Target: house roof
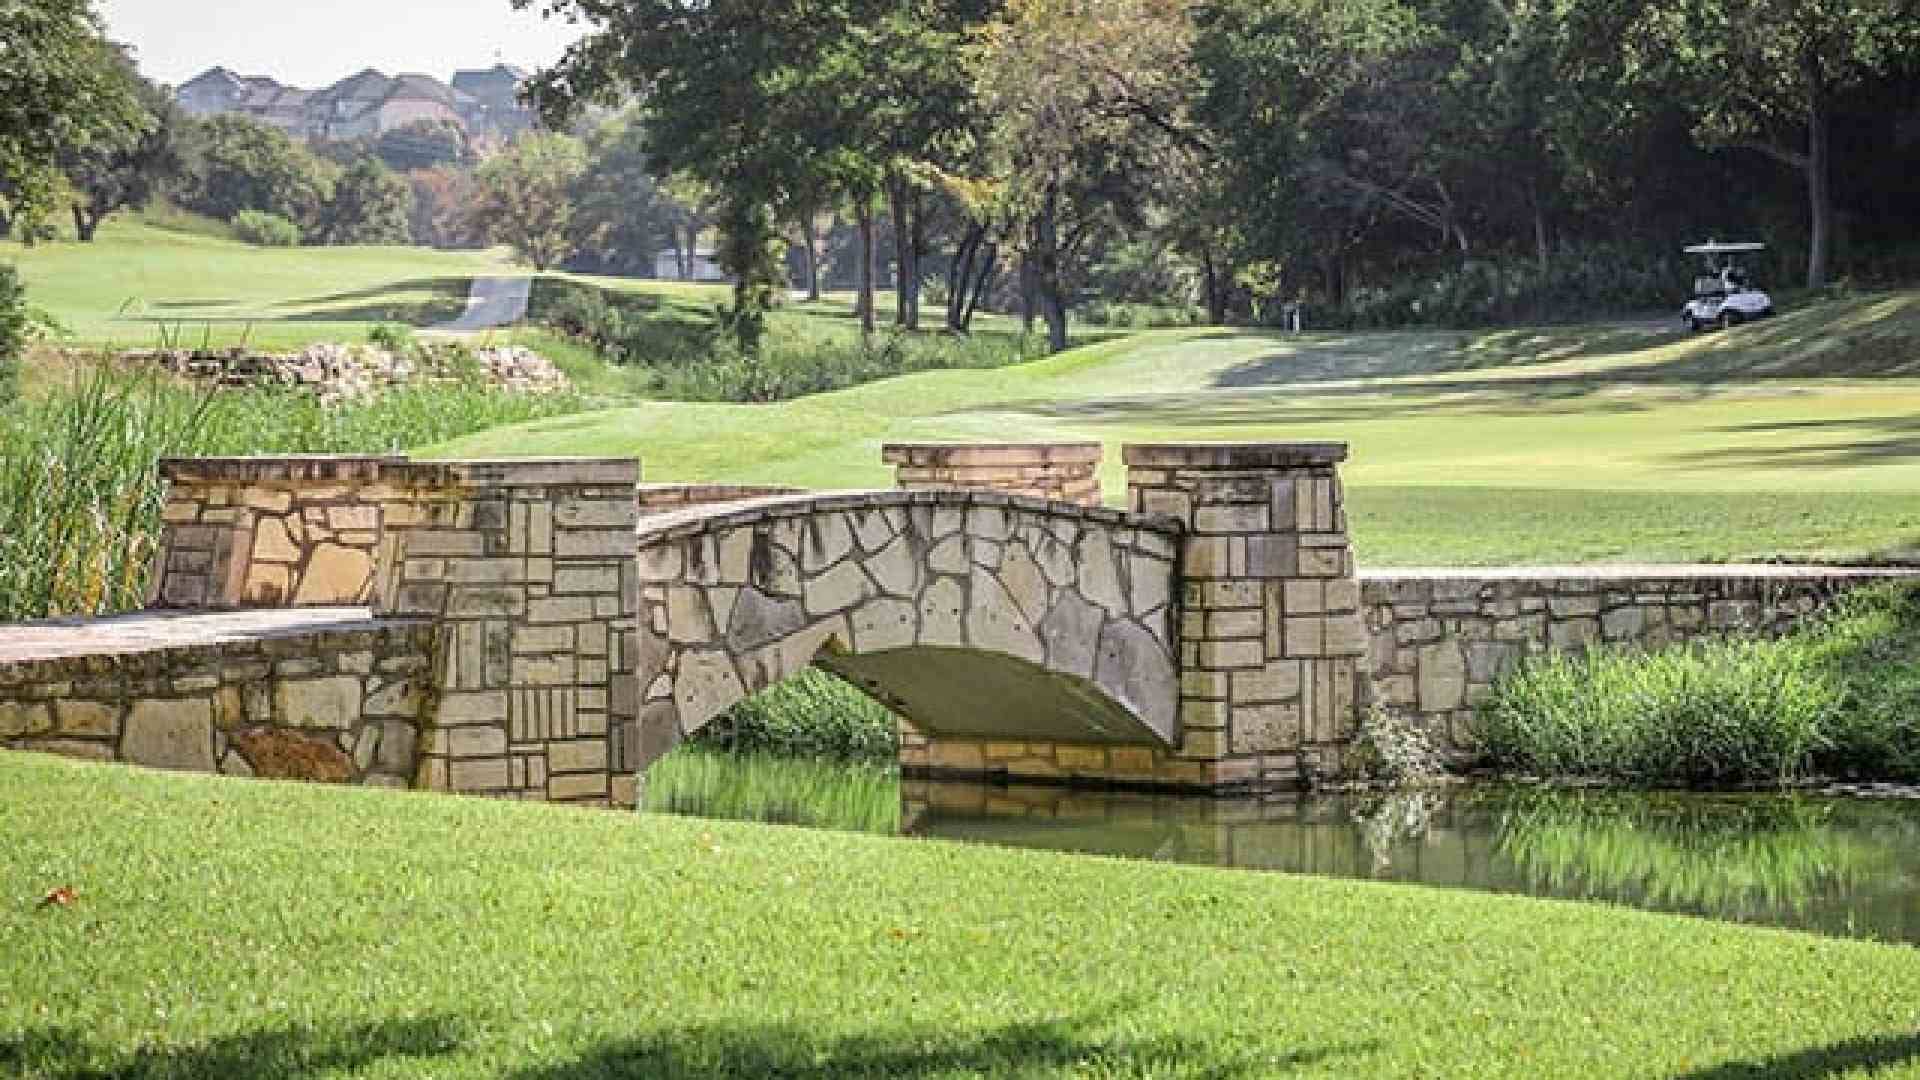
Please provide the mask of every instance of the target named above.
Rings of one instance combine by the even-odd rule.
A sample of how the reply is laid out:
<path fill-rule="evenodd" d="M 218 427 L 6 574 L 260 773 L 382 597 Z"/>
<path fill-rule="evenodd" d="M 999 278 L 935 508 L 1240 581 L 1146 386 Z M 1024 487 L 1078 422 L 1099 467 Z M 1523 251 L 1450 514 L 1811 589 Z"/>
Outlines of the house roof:
<path fill-rule="evenodd" d="M 405 73 L 395 79 L 385 99 L 420 100 L 433 101 L 452 108 L 456 103 L 454 93 L 447 85 L 428 75 L 416 73 Z"/>
<path fill-rule="evenodd" d="M 463 69 L 455 72 L 452 82 L 453 88 L 474 94 L 478 97 L 496 95 L 505 90 L 515 89 L 530 76 L 528 72 L 516 66 L 505 64 L 497 64 L 489 69 Z"/>
<path fill-rule="evenodd" d="M 326 99 L 371 100 L 385 98 L 395 81 L 376 69 L 368 68 L 335 83 L 318 92 L 319 96 Z"/>
<path fill-rule="evenodd" d="M 231 71 L 221 66 L 216 66 L 201 73 L 184 83 L 178 88 L 182 91 L 203 86 L 221 86 L 237 92 L 245 88 L 245 81 Z"/>

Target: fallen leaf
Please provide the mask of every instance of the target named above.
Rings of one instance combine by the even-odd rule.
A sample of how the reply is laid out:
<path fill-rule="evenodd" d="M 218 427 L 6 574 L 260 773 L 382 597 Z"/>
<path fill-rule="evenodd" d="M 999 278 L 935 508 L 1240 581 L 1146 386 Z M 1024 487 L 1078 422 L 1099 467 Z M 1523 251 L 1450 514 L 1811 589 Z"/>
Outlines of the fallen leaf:
<path fill-rule="evenodd" d="M 65 907 L 74 904 L 78 896 L 72 887 L 63 885 L 52 890 L 43 896 L 38 906 L 42 908 L 53 906 Z"/>

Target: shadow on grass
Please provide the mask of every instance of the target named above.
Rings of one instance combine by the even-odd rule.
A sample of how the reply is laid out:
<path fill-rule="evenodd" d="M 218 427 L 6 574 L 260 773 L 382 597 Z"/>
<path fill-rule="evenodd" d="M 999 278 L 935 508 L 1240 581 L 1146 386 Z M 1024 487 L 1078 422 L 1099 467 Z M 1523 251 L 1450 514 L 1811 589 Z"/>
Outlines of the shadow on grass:
<path fill-rule="evenodd" d="M 911 1029 L 846 1036 L 823 1044 L 811 1029 L 770 1025 L 740 1028 L 691 1027 L 657 1032 L 605 1044 L 571 1062 L 515 1074 L 514 1080 L 710 1079 L 779 1076 L 791 1080 L 831 1080 L 844 1077 L 909 1078 L 951 1075 L 1038 1075 L 1048 1073 L 1177 1076 L 1218 1080 L 1292 1072 L 1336 1058 L 1371 1053 L 1381 1044 L 1371 1041 L 1270 1053 L 1228 1045 L 1205 1044 L 1175 1036 L 1132 1041 L 1121 1037 L 1094 1037 L 1077 1030 L 1081 1022 L 1016 1023 L 991 1031 L 963 1034 L 937 1030 Z"/>
<path fill-rule="evenodd" d="M 474 277 L 470 275 L 414 278 L 381 283 L 361 289 L 276 302 L 273 306 L 277 308 L 304 308 L 316 305 L 359 300 L 369 300 L 387 296 L 397 292 L 424 292 L 443 297 L 453 297 L 464 301 L 468 294 Z"/>
<path fill-rule="evenodd" d="M 36 1029 L 19 1036 L 0 1036 L 0 1073 L 65 1080 L 155 1080 L 188 1077 L 305 1077 L 356 1072 L 388 1059 L 440 1057 L 460 1048 L 460 1027 L 448 1017 L 425 1017 L 317 1030 L 305 1028 L 279 1028 L 235 1034 L 184 1046 L 143 1047 L 132 1052 L 93 1044 L 86 1032 L 57 1028 Z"/>
<path fill-rule="evenodd" d="M 1920 1059 L 1920 1032 L 1911 1035 L 1864 1037 L 1765 1058 L 1729 1062 L 1679 1075 L 1674 1080 L 1819 1080 L 1848 1073 L 1888 1069 Z"/>

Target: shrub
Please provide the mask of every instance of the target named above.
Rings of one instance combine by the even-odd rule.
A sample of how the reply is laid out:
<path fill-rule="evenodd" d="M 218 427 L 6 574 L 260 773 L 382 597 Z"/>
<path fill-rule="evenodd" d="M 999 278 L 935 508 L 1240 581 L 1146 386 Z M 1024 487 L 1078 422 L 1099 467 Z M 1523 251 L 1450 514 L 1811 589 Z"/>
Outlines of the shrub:
<path fill-rule="evenodd" d="M 400 323 L 381 323 L 370 328 L 367 334 L 367 343 L 394 353 L 403 353 L 408 351 L 414 346 L 414 334 L 412 328 Z"/>
<path fill-rule="evenodd" d="M 1598 649 L 1581 654 L 1552 654 L 1529 661 L 1498 683 L 1475 722 L 1479 744 L 1492 763 L 1507 770 L 1652 785 L 1783 783 L 1815 774 L 1920 779 L 1920 587 L 1903 585 L 1854 592 L 1836 604 L 1824 618 L 1784 638 L 1709 640 L 1650 652 Z"/>
<path fill-rule="evenodd" d="M 694 737 L 700 744 L 735 751 L 762 752 L 793 757 L 811 757 L 850 761 L 895 761 L 898 750 L 897 719 L 893 713 L 835 675 L 810 668 L 759 693 L 715 718 Z"/>
<path fill-rule="evenodd" d="M 301 242 L 301 230 L 295 223 L 281 216 L 254 210 L 243 210 L 235 214 L 231 222 L 236 236 L 243 242 L 264 247 L 298 247 Z"/>
<path fill-rule="evenodd" d="M 25 289 L 14 266 L 10 264 L 0 264 L 0 407 L 10 402 L 17 395 L 19 367 L 27 344 L 31 322 L 25 299 Z"/>
<path fill-rule="evenodd" d="M 1346 766 L 1354 777 L 1378 781 L 1393 787 L 1408 787 L 1437 782 L 1445 773 L 1445 763 L 1427 732 L 1414 725 L 1410 717 L 1389 712 L 1376 706 L 1362 717 L 1357 735 L 1347 755 Z"/>
<path fill-rule="evenodd" d="M 1791 643 L 1742 639 L 1703 642 L 1647 653 L 1602 649 L 1577 654 L 1555 653 L 1528 661 L 1502 681 L 1476 724 L 1479 743 L 1495 766 L 1543 775 L 1597 778 L 1640 785 L 1708 785 L 1791 781 L 1807 774 L 1840 702 L 1840 687 L 1808 654 Z"/>

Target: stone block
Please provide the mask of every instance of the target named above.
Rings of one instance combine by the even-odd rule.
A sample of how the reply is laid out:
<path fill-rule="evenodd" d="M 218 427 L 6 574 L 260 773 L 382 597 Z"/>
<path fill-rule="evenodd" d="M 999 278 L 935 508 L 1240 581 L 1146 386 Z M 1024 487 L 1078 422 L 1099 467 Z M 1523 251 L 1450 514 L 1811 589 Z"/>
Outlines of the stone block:
<path fill-rule="evenodd" d="M 1059 767 L 1067 770 L 1093 772 L 1105 769 L 1108 762 L 1108 752 L 1104 747 L 1064 744 L 1056 747 L 1054 754 L 1054 760 Z"/>
<path fill-rule="evenodd" d="M 325 542 L 316 547 L 301 578 L 294 600 L 295 605 L 358 604 L 367 602 L 371 595 L 374 562 L 369 552 Z"/>
<path fill-rule="evenodd" d="M 594 771 L 605 771 L 608 766 L 608 745 L 605 738 L 550 742 L 546 744 L 549 773 L 560 773 Z"/>
<path fill-rule="evenodd" d="M 274 687 L 274 709 L 280 723 L 288 726 L 345 729 L 360 720 L 362 701 L 361 679 L 349 675 L 314 679 L 285 679 Z"/>
<path fill-rule="evenodd" d="M 119 705 L 105 702 L 78 700 L 60 700 L 55 703 L 56 727 L 62 734 L 110 738 L 117 735 L 122 711 Z"/>
<path fill-rule="evenodd" d="M 1422 648 L 1419 653 L 1418 698 L 1420 711 L 1431 713 L 1459 708 L 1464 701 L 1468 670 L 1466 658 L 1459 644 L 1453 641 L 1441 641 Z"/>
<path fill-rule="evenodd" d="M 1199 644 L 1199 663 L 1208 669 L 1259 668 L 1265 663 L 1265 652 L 1262 641 L 1206 641 Z"/>
<path fill-rule="evenodd" d="M 552 776 L 546 779 L 546 793 L 548 798 L 556 801 L 575 800 L 605 800 L 609 791 L 609 778 L 603 773 L 578 773 Z"/>
<path fill-rule="evenodd" d="M 45 702 L 31 701 L 0 701 L 0 739 L 10 739 L 43 734 L 53 731 L 53 722 L 49 707 Z"/>
<path fill-rule="evenodd" d="M 212 702 L 208 697 L 186 699 L 148 699 L 135 702 L 126 719 L 120 747 L 120 760 L 147 767 L 210 773 L 214 771 Z"/>
<path fill-rule="evenodd" d="M 456 792 L 474 792 L 506 790 L 511 787 L 507 760 L 503 758 L 446 762 L 444 766 L 446 774 L 445 789 Z"/>

